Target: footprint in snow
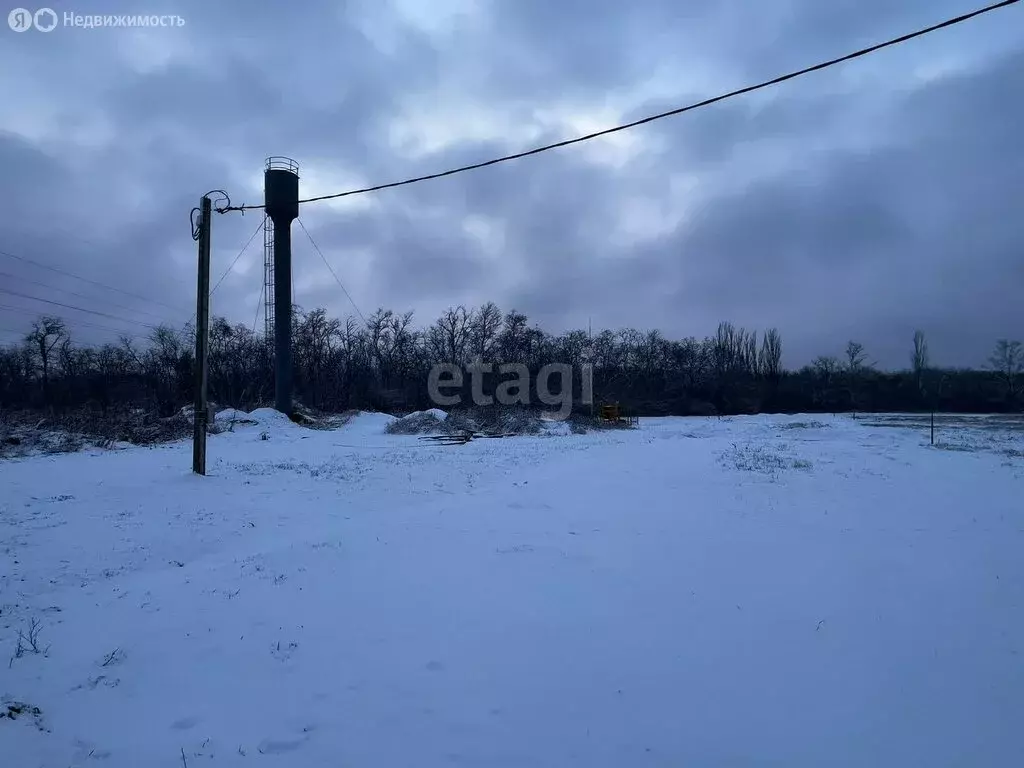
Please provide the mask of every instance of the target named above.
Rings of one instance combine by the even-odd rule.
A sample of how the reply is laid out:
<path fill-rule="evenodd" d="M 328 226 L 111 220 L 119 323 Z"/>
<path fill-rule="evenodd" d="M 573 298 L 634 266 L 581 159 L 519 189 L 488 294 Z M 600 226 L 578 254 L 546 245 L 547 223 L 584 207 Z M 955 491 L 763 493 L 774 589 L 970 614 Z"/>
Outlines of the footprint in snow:
<path fill-rule="evenodd" d="M 190 716 L 177 720 L 171 724 L 171 728 L 175 730 L 189 730 L 197 726 L 201 722 L 201 718 L 194 716 Z"/>
<path fill-rule="evenodd" d="M 76 749 L 74 758 L 76 762 L 88 760 L 99 760 L 108 759 L 111 755 L 110 751 L 98 747 L 94 743 L 79 739 L 74 742 Z"/>
<path fill-rule="evenodd" d="M 264 754 L 279 754 L 294 751 L 302 747 L 308 737 L 302 737 L 304 738 L 288 740 L 282 740 L 264 739 L 258 746 L 259 753 Z"/>
<path fill-rule="evenodd" d="M 531 545 L 527 544 L 523 544 L 519 545 L 515 545 L 507 547 L 497 547 L 496 552 L 500 554 L 519 553 L 524 553 L 533 552 L 535 548 Z"/>

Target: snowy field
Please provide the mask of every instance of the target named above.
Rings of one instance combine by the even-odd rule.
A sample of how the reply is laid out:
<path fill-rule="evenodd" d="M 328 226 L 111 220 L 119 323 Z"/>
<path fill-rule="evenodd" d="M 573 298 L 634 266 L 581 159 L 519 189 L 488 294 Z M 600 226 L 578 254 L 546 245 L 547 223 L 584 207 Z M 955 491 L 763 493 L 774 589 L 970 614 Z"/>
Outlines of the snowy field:
<path fill-rule="evenodd" d="M 210 476 L 192 476 L 189 444 L 0 461 L 0 765 L 11 768 L 230 766 L 610 766 L 1011 766 L 1024 754 L 1024 439 L 1009 423 L 944 422 L 935 448 L 921 422 L 839 416 L 643 419 L 639 431 L 479 440 L 455 447 L 383 432 L 389 417 L 363 414 L 335 431 L 314 431 L 258 411 L 258 423 L 210 438 Z"/>

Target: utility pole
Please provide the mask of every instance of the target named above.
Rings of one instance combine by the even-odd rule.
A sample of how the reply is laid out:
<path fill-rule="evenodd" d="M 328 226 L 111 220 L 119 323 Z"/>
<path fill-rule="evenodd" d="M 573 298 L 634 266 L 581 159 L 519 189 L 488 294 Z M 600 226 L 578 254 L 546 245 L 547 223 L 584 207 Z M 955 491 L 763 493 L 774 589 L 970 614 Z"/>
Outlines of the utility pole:
<path fill-rule="evenodd" d="M 206 455 L 207 425 L 209 416 L 207 399 L 210 285 L 212 203 L 209 197 L 203 196 L 200 205 L 200 220 L 198 226 L 198 269 L 196 325 L 194 405 L 193 472 L 202 475 L 206 475 Z"/>

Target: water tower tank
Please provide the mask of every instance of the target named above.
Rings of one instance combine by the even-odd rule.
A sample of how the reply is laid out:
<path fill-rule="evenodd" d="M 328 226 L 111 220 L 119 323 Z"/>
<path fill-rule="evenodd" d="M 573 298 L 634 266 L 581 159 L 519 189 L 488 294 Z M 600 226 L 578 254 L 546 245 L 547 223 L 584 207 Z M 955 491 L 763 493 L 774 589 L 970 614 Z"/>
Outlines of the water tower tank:
<path fill-rule="evenodd" d="M 274 156 L 267 159 L 265 170 L 265 209 L 268 216 L 275 222 L 289 222 L 298 217 L 298 188 L 299 179 L 297 162 L 287 157 Z"/>

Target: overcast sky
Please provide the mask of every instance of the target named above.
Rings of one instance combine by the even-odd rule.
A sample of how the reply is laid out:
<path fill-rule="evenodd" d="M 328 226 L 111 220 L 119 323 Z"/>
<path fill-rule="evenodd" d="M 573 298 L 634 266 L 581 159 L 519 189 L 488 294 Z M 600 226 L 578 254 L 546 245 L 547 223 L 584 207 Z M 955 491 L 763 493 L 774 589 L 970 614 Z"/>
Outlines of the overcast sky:
<path fill-rule="evenodd" d="M 0 290 L 0 313 L 0 340 L 9 341 L 40 311 L 62 313 L 83 341 L 114 340 L 118 328 L 145 335 L 147 322 L 185 323 L 194 309 L 196 256 L 187 216 L 204 191 L 223 187 L 235 203 L 262 203 L 262 168 L 267 155 L 287 155 L 299 161 L 302 197 L 397 180 L 510 153 L 675 107 L 802 67 L 973 9 L 985 0 L 310 0 L 301 3 L 179 0 L 157 2 L 51 1 L 58 14 L 178 14 L 184 27 L 0 31 L 0 249 L 148 298 L 144 301 L 0 255 Z M 503 309 L 517 308 L 551 332 L 580 327 L 657 328 L 670 337 L 712 335 L 719 321 L 782 331 L 786 363 L 797 366 L 857 338 L 882 367 L 905 367 L 916 327 L 925 330 L 936 364 L 982 365 L 997 337 L 1024 338 L 1024 4 L 780 86 L 596 141 L 445 179 L 302 208 L 302 220 L 365 315 L 379 306 L 414 312 L 422 325 L 450 305 L 495 301 Z M 297 224 L 293 228 L 296 302 L 344 316 L 355 312 Z M 258 237 L 213 297 L 213 310 L 234 322 L 254 324 L 262 282 L 262 237 Z M 217 280 L 263 219 L 254 211 L 214 219 L 213 275 Z M 39 297 L 116 316 L 88 315 L 24 297 Z"/>

